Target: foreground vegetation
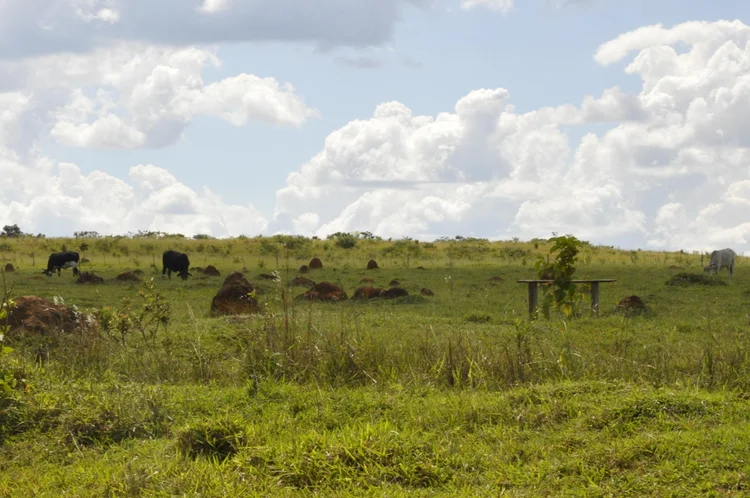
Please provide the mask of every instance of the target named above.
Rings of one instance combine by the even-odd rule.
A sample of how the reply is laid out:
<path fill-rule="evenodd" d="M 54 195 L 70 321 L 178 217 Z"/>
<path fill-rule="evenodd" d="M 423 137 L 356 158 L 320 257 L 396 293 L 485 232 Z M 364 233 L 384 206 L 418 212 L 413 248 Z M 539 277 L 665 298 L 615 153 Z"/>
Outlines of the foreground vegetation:
<path fill-rule="evenodd" d="M 0 496 L 113 496 L 352 495 L 537 496 L 541 495 L 740 496 L 749 488 L 747 459 L 750 350 L 746 306 L 750 282 L 741 260 L 733 278 L 686 279 L 683 286 L 665 284 L 678 273 L 702 273 L 700 254 L 636 252 L 584 245 L 575 278 L 616 278 L 601 287 L 601 313 L 568 320 L 553 312 L 549 319 L 527 320 L 526 289 L 515 280 L 534 277 L 535 259 L 550 250 L 547 241 L 491 243 L 479 240 L 439 241 L 432 244 L 356 239 L 355 244 L 284 237 L 276 239 L 193 240 L 181 239 L 5 239 L 5 256 L 19 271 L 5 275 L 15 297 L 30 294 L 65 302 L 94 317 L 91 326 L 71 334 L 9 336 L 5 342 L 15 350 L 0 356 L 0 448 Z M 325 267 L 306 276 L 341 284 L 350 296 L 365 276 L 381 287 L 396 278 L 411 295 L 395 300 L 325 303 L 294 300 L 306 289 L 286 285 L 313 255 L 322 258 Z M 226 274 L 241 268 L 256 287 L 263 312 L 252 316 L 210 317 L 209 304 Z M 75 285 L 69 271 L 61 277 L 41 276 L 40 255 L 64 247 L 78 250 L 86 243 L 86 269 L 106 278 L 102 286 Z M 223 276 L 162 280 L 158 255 L 169 246 L 189 252 L 193 266 L 215 265 Z M 119 272 L 141 267 L 154 283 L 125 283 L 112 280 Z M 620 298 L 638 294 L 650 309 L 642 313 L 617 310 Z M 278 270 L 280 281 L 258 279 L 258 274 Z M 364 270 L 370 258 L 378 260 L 380 270 Z M 434 298 L 418 295 L 423 287 L 434 290 Z M 719 280 L 728 285 L 704 285 Z"/>

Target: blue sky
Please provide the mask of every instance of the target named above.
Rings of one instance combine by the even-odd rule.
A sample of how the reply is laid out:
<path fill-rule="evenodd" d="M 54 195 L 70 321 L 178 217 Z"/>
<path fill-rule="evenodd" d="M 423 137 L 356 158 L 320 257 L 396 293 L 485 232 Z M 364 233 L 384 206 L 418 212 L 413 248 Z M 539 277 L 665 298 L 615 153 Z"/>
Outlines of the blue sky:
<path fill-rule="evenodd" d="M 197 73 L 206 85 L 246 74 L 294 85 L 293 94 L 320 115 L 297 114 L 298 126 L 282 121 L 248 119 L 240 125 L 216 118 L 240 101 L 202 104 L 201 110 L 177 113 L 185 128 L 171 140 L 153 142 L 148 135 L 169 124 L 159 121 L 146 131 L 142 124 L 165 108 L 152 96 L 135 106 L 123 86 L 112 92 L 119 106 L 112 114 L 123 122 L 105 133 L 121 133 L 132 120 L 129 138 L 102 135 L 94 115 L 54 118 L 75 125 L 50 133 L 56 122 L 40 124 L 33 155 L 77 165 L 83 177 L 101 171 L 135 189 L 121 201 L 154 208 L 125 221 L 90 215 L 94 208 L 79 191 L 68 191 L 60 181 L 48 194 L 77 212 L 69 221 L 73 226 L 105 232 L 136 228 L 202 230 L 215 227 L 217 236 L 281 230 L 323 235 L 339 229 L 380 231 L 383 235 L 438 236 L 465 226 L 483 237 L 548 236 L 550 231 L 579 231 L 582 235 L 642 247 L 700 247 L 704 244 L 745 244 L 746 221 L 735 193 L 743 189 L 747 175 L 742 146 L 733 152 L 706 147 L 703 139 L 692 142 L 664 135 L 659 154 L 647 162 L 643 152 L 629 156 L 620 149 L 637 150 L 667 112 L 681 114 L 686 124 L 691 103 L 702 98 L 695 91 L 668 97 L 682 104 L 654 109 L 654 101 L 667 98 L 644 85 L 656 73 L 665 85 L 678 76 L 685 78 L 656 48 L 673 47 L 677 53 L 694 54 L 691 72 L 705 71 L 704 50 L 712 50 L 710 32 L 743 50 L 746 36 L 742 29 L 727 33 L 720 21 L 748 18 L 750 7 L 746 2 L 581 0 L 562 7 L 552 0 L 519 1 L 505 14 L 482 6 L 464 10 L 460 0 L 435 0 L 418 7 L 405 0 L 384 1 L 382 17 L 365 1 L 354 2 L 346 17 L 337 17 L 336 2 L 321 0 L 318 18 L 288 16 L 275 33 L 266 32 L 258 39 L 240 31 L 228 33 L 231 43 L 214 40 L 188 22 L 197 13 L 175 12 L 175 42 L 170 43 L 128 26 L 128 11 L 148 16 L 149 3 L 96 0 L 83 15 L 75 0 L 66 0 L 76 9 L 69 23 L 86 22 L 80 38 L 61 21 L 44 33 L 65 32 L 62 44 L 88 65 L 114 47 L 135 62 L 148 45 L 167 51 L 195 49 L 215 51 L 220 67 L 205 66 Z M 486 136 L 470 138 L 471 120 L 450 124 L 455 141 L 441 147 L 487 147 L 490 183 L 473 181 L 447 154 L 439 165 L 424 163 L 438 151 L 426 129 L 411 123 L 398 130 L 392 120 L 371 119 L 378 105 L 396 100 L 410 110 L 412 117 L 448 113 L 456 119 L 456 102 L 480 89 L 508 91 L 509 99 L 496 92 L 470 112 L 497 108 Z M 31 79 L 6 88 L 33 98 L 49 90 L 50 110 L 35 104 L 34 123 L 69 107 L 78 84 L 95 108 L 108 109 L 96 90 L 112 91 L 110 81 L 94 69 L 85 85 L 67 73 L 56 91 Z M 0 39 L 0 53 L 7 64 L 40 66 L 71 55 L 50 45 L 33 29 L 27 31 L 31 49 L 12 53 L 21 40 Z M 685 162 L 699 147 L 703 154 L 725 155 L 724 176 L 712 184 L 713 196 L 683 190 L 680 174 L 698 174 L 699 165 Z M 600 46 L 625 34 L 660 22 L 666 31 L 642 44 L 635 42 L 624 58 L 602 66 L 594 58 Z M 39 223 L 38 194 L 30 191 L 18 206 L 7 195 L 0 213 L 6 221 L 55 229 L 55 223 Z M 140 191 L 129 173 L 135 165 L 152 165 L 174 176 L 170 192 Z M 223 22 L 221 15 L 278 15 L 274 7 L 246 7 L 241 0 L 229 1 L 204 22 Z M 392 191 L 381 184 L 361 187 L 357 175 L 374 173 L 418 183 L 419 188 Z M 605 169 L 588 163 L 580 142 L 590 132 L 600 140 L 594 156 L 612 161 Z M 235 217 L 255 217 L 253 223 L 216 226 L 210 220 L 216 211 L 241 209 Z M 617 85 L 622 94 L 608 104 L 601 100 L 595 118 L 580 107 L 584 98 L 597 99 Z M 747 76 L 742 68 L 704 89 L 707 97 Z M 713 206 L 731 197 L 712 240 L 700 231 L 712 226 Z M 667 32 L 691 21 L 707 21 L 703 34 L 672 35 Z M 538 109 L 572 107 L 578 113 L 535 121 Z M 535 182 L 541 192 L 560 188 L 560 200 L 523 196 Z M 656 57 L 651 65 L 626 74 L 624 69 L 639 56 Z M 534 152 L 548 162 L 565 156 L 563 163 L 546 174 Z M 347 137 L 325 148 L 327 136 L 346 128 L 352 133 Z M 219 204 L 201 197 L 204 186 L 222 197 Z M 512 141 L 501 132 L 502 122 L 516 125 Z M 287 212 L 286 223 L 272 223 L 275 211 Z M 303 165 L 323 151 L 322 158 L 303 171 Z M 488 219 L 486 212 L 502 206 L 502 213 Z M 292 32 L 314 33 L 301 42 Z M 576 206 L 565 206 L 565 197 L 581 200 Z M 713 127 L 726 133 L 731 120 Z M 243 98 L 253 99 L 254 87 L 247 87 Z M 383 169 L 393 153 L 393 171 Z M 402 204 L 409 215 L 388 207 Z M 364 164 L 367 157 L 377 157 L 378 163 Z M 18 20 L 30 15 L 18 8 Z M 143 88 L 153 67 L 144 72 Z M 355 4 L 368 12 L 361 18 Z M 364 119 L 361 128 L 349 123 Z M 297 0 L 284 0 L 291 9 Z M 659 164 L 664 155 L 672 164 Z"/>

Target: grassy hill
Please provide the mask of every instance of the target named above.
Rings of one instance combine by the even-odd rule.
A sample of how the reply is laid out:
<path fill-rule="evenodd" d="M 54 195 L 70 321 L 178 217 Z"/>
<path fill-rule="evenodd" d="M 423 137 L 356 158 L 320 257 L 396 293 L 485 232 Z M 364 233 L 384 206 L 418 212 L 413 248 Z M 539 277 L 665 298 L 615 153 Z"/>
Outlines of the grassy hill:
<path fill-rule="evenodd" d="M 700 254 L 629 251 L 585 245 L 575 277 L 617 279 L 601 287 L 600 316 L 584 311 L 580 318 L 527 319 L 526 288 L 515 280 L 535 277 L 533 263 L 550 249 L 546 241 L 492 243 L 476 239 L 433 242 L 362 240 L 316 240 L 282 237 L 228 240 L 169 238 L 1 239 L 0 254 L 18 270 L 3 276 L 14 297 L 33 295 L 75 307 L 94 321 L 74 332 L 6 337 L 13 351 L 0 357 L 0 459 L 0 496 L 173 496 L 297 495 L 468 496 L 612 495 L 625 496 L 740 496 L 748 487 L 748 400 L 750 276 L 741 257 L 734 278 L 710 276 L 726 285 L 666 285 L 676 273 L 702 273 Z M 304 276 L 341 285 L 350 297 L 365 277 L 384 287 L 395 278 L 411 295 L 401 299 L 326 303 L 295 300 L 305 289 L 287 284 L 312 257 L 320 257 L 325 267 Z M 255 287 L 262 312 L 250 316 L 212 317 L 208 307 L 226 274 L 240 269 Z M 62 277 L 41 275 L 48 253 L 63 248 L 80 251 L 89 261 L 82 268 L 106 279 L 102 285 L 78 285 L 68 269 Z M 160 253 L 168 247 L 190 253 L 192 266 L 216 265 L 222 276 L 162 279 Z M 641 297 L 649 309 L 642 313 L 624 313 L 615 305 L 631 294 Z M 136 268 L 145 272 L 144 282 L 118 282 L 115 275 Z M 258 278 L 276 269 L 279 282 Z M 365 270 L 368 259 L 376 259 L 381 269 Z M 431 288 L 435 296 L 420 296 L 421 288 Z"/>

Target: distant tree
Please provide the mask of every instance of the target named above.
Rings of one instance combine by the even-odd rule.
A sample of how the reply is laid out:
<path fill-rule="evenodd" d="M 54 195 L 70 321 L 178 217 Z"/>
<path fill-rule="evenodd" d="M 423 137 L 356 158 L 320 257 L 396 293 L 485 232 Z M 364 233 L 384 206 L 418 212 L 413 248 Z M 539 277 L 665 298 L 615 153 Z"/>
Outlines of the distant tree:
<path fill-rule="evenodd" d="M 326 237 L 329 239 L 333 239 L 338 247 L 345 249 L 350 249 L 356 246 L 357 242 L 356 236 L 350 233 L 342 232 L 337 232 Z"/>
<path fill-rule="evenodd" d="M 197 234 L 192 237 L 195 240 L 204 240 L 213 238 L 209 235 L 205 234 Z"/>
<path fill-rule="evenodd" d="M 96 231 L 77 231 L 75 232 L 74 233 L 74 237 L 77 238 L 98 238 L 102 236 Z"/>
<path fill-rule="evenodd" d="M 3 228 L 2 236 L 11 238 L 15 238 L 22 237 L 23 233 L 17 224 L 12 225 L 5 225 Z"/>

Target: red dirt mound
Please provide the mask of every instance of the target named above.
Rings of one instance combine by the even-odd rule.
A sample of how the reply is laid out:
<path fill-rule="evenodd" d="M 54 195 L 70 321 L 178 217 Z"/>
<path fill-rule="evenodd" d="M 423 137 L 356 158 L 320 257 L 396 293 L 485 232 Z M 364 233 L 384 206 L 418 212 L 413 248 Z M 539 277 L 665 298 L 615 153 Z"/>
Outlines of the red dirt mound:
<path fill-rule="evenodd" d="M 302 265 L 299 269 L 299 273 L 304 274 L 308 273 L 310 270 L 310 268 L 306 265 Z"/>
<path fill-rule="evenodd" d="M 426 268 L 422 266 L 419 266 L 415 268 L 418 270 L 426 270 Z"/>
<path fill-rule="evenodd" d="M 400 286 L 400 282 L 398 280 L 394 279 L 390 281 L 388 285 L 391 286 Z"/>
<path fill-rule="evenodd" d="M 322 261 L 319 258 L 315 257 L 310 261 L 308 265 L 311 270 L 318 269 L 322 269 L 323 267 Z"/>
<path fill-rule="evenodd" d="M 361 286 L 355 290 L 352 299 L 369 299 L 378 298 L 383 290 L 384 289 L 368 286 Z"/>
<path fill-rule="evenodd" d="M 239 272 L 231 272 L 225 279 L 222 286 L 233 285 L 243 285 L 247 286 L 252 287 L 249 281 L 245 278 L 243 274 Z"/>
<path fill-rule="evenodd" d="M 26 332 L 32 332 L 44 334 L 55 331 L 71 332 L 79 327 L 79 316 L 74 310 L 63 305 L 57 305 L 43 298 L 35 296 L 22 296 L 14 300 L 14 305 L 10 308 L 6 323 L 10 328 L 10 334 L 16 334 Z"/>
<path fill-rule="evenodd" d="M 82 272 L 76 281 L 77 284 L 103 284 L 105 280 L 101 277 L 97 276 L 92 272 Z"/>
<path fill-rule="evenodd" d="M 299 277 L 296 277 L 290 281 L 290 286 L 306 287 L 310 288 L 315 286 L 315 282 L 305 277 L 297 276 Z"/>
<path fill-rule="evenodd" d="M 622 299 L 617 305 L 619 309 L 627 310 L 646 310 L 647 308 L 645 304 L 641 298 L 635 295 L 632 295 Z"/>
<path fill-rule="evenodd" d="M 360 283 L 373 283 L 374 281 L 373 279 L 369 278 L 362 278 L 360 281 Z"/>
<path fill-rule="evenodd" d="M 131 281 L 138 282 L 141 280 L 139 276 L 134 272 L 133 271 L 129 271 L 120 274 L 115 277 L 116 280 L 121 281 Z"/>
<path fill-rule="evenodd" d="M 379 267 L 377 263 L 374 259 L 372 259 L 368 261 L 367 265 L 367 269 L 369 270 L 378 269 Z"/>
<path fill-rule="evenodd" d="M 420 295 L 425 296 L 434 296 L 434 292 L 431 290 L 427 288 L 422 288 L 420 292 Z"/>
<path fill-rule="evenodd" d="M 384 290 L 380 293 L 380 297 L 388 299 L 392 299 L 394 298 L 408 296 L 409 294 L 407 290 L 399 287 L 392 287 Z"/>
<path fill-rule="evenodd" d="M 222 286 L 212 300 L 210 311 L 212 315 L 227 315 L 250 314 L 259 311 L 258 301 L 250 295 L 253 291 L 252 285 L 245 285 L 241 283 Z"/>
<path fill-rule="evenodd" d="M 504 280 L 502 277 L 498 276 L 494 276 L 489 279 L 490 282 L 503 282 Z"/>
<path fill-rule="evenodd" d="M 217 277 L 221 275 L 218 269 L 212 265 L 208 265 L 203 271 L 203 274 L 207 276 L 213 276 Z"/>
<path fill-rule="evenodd" d="M 341 287 L 329 282 L 320 282 L 303 294 L 297 297 L 301 299 L 328 301 L 339 301 L 348 299 L 347 295 Z"/>
<path fill-rule="evenodd" d="M 4 271 L 7 273 L 15 272 L 15 268 L 14 267 L 11 263 L 7 263 L 4 268 Z"/>
<path fill-rule="evenodd" d="M 684 268 L 680 266 L 674 265 L 670 265 L 668 268 L 668 269 L 673 270 L 683 270 Z"/>

